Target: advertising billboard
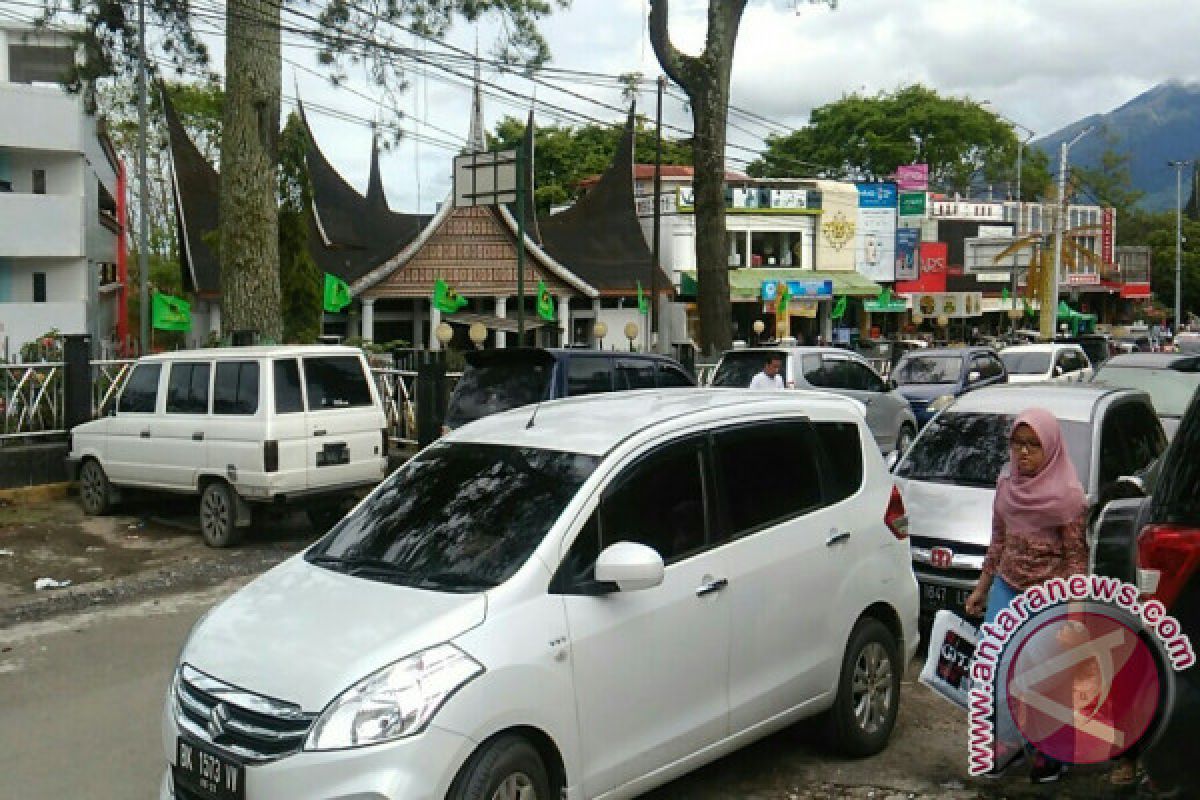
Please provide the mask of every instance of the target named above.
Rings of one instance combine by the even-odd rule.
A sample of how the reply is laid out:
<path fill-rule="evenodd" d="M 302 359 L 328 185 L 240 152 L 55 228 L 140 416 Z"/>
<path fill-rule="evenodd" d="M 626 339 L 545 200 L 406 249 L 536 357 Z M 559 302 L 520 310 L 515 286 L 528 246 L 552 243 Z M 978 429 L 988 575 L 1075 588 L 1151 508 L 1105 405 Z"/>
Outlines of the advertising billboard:
<path fill-rule="evenodd" d="M 924 164 L 898 165 L 896 173 L 897 185 L 900 191 L 919 191 L 924 192 L 928 187 L 928 165 Z"/>
<path fill-rule="evenodd" d="M 857 227 L 855 235 L 855 269 L 862 275 L 873 281 L 891 282 L 895 280 L 895 252 L 897 192 L 895 184 L 887 183 L 858 184 L 859 202 Z"/>
<path fill-rule="evenodd" d="M 919 267 L 917 258 L 918 248 L 920 241 L 920 230 L 916 228 L 901 228 L 896 231 L 895 258 L 895 280 L 900 281 L 916 281 L 919 277 Z"/>
<path fill-rule="evenodd" d="M 947 277 L 947 258 L 948 248 L 945 242 L 920 242 L 918 249 L 918 262 L 920 273 L 918 279 L 914 281 L 897 282 L 895 291 L 906 293 L 929 292 L 945 292 Z"/>

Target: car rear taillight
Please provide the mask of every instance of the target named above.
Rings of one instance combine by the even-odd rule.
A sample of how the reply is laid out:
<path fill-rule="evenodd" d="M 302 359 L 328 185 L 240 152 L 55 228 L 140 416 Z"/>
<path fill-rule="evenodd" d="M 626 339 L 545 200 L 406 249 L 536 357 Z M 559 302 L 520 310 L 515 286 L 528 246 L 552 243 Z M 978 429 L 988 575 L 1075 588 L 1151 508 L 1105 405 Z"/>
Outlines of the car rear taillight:
<path fill-rule="evenodd" d="M 276 472 L 279 468 L 279 458 L 278 441 L 272 440 L 264 441 L 264 448 L 263 452 L 264 458 L 264 472 Z"/>
<path fill-rule="evenodd" d="M 389 431 L 385 428 L 381 430 L 381 455 L 385 457 L 388 455 L 389 447 Z"/>
<path fill-rule="evenodd" d="M 902 497 L 898 487 L 893 486 L 892 492 L 884 518 L 885 523 L 896 538 L 902 540 L 908 537 L 908 520 Z"/>
<path fill-rule="evenodd" d="M 1170 608 L 1200 564 L 1200 530 L 1180 526 L 1160 524 L 1147 526 L 1138 537 L 1138 581 L 1144 592 Z"/>

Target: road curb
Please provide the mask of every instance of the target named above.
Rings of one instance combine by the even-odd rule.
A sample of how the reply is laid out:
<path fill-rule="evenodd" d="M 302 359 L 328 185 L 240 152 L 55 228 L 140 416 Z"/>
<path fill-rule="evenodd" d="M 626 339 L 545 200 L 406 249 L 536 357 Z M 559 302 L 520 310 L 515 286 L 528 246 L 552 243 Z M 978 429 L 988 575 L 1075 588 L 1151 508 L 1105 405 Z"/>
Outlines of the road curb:
<path fill-rule="evenodd" d="M 72 482 L 59 482 L 61 483 L 43 484 L 34 486 L 0 489 L 0 502 L 6 502 L 15 505 L 24 505 L 48 502 L 66 497 L 73 486 Z"/>

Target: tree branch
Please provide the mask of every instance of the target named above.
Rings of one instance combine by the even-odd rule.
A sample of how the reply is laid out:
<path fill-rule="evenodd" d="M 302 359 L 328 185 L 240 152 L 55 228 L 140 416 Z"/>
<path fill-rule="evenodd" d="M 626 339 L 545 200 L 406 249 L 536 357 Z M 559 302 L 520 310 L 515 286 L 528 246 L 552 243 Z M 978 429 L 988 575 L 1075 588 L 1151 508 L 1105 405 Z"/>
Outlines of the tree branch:
<path fill-rule="evenodd" d="M 683 54 L 671 42 L 668 23 L 669 11 L 669 0 L 650 0 L 649 31 L 650 40 L 658 61 L 669 78 L 684 89 L 694 101 L 694 93 L 700 88 L 702 69 L 700 59 Z"/>

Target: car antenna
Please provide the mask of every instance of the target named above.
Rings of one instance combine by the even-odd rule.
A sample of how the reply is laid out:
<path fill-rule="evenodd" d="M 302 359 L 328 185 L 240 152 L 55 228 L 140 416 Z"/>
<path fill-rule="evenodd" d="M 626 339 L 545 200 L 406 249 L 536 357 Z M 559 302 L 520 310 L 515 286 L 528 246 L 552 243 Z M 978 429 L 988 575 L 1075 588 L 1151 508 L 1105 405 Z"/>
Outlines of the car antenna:
<path fill-rule="evenodd" d="M 525 427 L 526 430 L 533 428 L 535 424 L 535 420 L 538 412 L 543 401 L 539 400 L 535 406 L 531 415 Z"/>

